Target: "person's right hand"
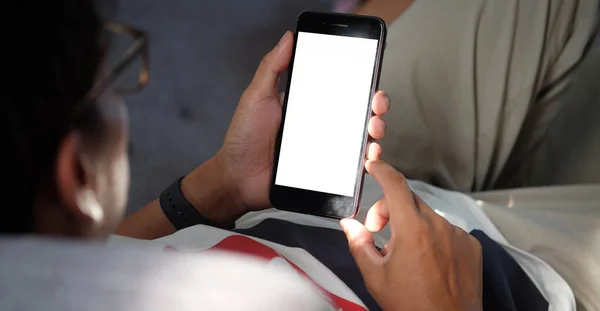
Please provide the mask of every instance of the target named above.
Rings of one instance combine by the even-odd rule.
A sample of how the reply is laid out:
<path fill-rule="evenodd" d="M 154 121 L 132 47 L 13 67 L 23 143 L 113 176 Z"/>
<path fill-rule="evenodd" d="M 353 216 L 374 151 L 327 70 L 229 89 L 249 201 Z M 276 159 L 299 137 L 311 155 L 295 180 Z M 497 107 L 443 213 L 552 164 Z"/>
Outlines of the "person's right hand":
<path fill-rule="evenodd" d="M 481 246 L 475 238 L 437 214 L 410 190 L 404 176 L 384 161 L 367 161 L 366 170 L 377 180 L 383 189 L 384 197 L 369 210 L 364 226 L 356 220 L 344 219 L 341 223 L 348 239 L 350 249 L 365 281 L 366 287 L 383 310 L 390 311 L 405 310 L 450 311 L 459 310 L 463 311 L 482 310 L 482 259 Z M 381 252 L 376 249 L 371 232 L 379 232 L 389 221 L 391 232 L 391 238 Z"/>

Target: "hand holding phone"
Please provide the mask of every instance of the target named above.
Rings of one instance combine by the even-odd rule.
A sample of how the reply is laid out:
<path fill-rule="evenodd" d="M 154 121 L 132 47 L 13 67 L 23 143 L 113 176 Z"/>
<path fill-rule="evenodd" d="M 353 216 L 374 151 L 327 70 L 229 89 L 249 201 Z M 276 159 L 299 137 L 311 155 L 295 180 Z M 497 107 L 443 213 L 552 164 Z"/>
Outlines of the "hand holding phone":
<path fill-rule="evenodd" d="M 196 206 L 212 206 L 198 189 L 206 189 L 206 174 L 212 175 L 211 179 L 218 184 L 223 184 L 221 195 L 214 198 L 219 200 L 212 212 L 202 211 L 203 215 L 217 214 L 219 219 L 225 218 L 234 221 L 249 211 L 257 211 L 270 208 L 269 193 L 272 182 L 274 163 L 275 143 L 279 134 L 282 115 L 282 99 L 278 94 L 278 86 L 280 75 L 288 70 L 293 51 L 294 35 L 288 31 L 270 52 L 264 56 L 250 84 L 241 97 L 221 148 L 213 158 L 208 161 L 211 165 L 203 165 L 188 175 L 184 181 L 188 181 L 189 191 L 186 192 L 186 199 Z M 374 114 L 369 121 L 369 135 L 374 139 L 382 139 L 385 126 L 381 117 L 386 114 L 389 108 L 389 101 L 385 93 L 380 91 L 373 97 L 372 110 Z M 369 159 L 377 159 L 381 150 L 378 144 L 370 143 Z M 328 135 L 328 124 L 313 124 L 319 128 L 322 136 Z M 205 171 L 208 166 L 210 172 Z"/>
<path fill-rule="evenodd" d="M 302 213 L 335 218 L 351 217 L 357 212 L 364 173 L 364 163 L 369 135 L 368 126 L 372 113 L 371 101 L 377 88 L 386 36 L 385 23 L 379 18 L 341 14 L 304 12 L 299 16 L 286 96 L 284 100 L 282 123 L 275 149 L 275 162 L 269 200 L 275 208 Z"/>

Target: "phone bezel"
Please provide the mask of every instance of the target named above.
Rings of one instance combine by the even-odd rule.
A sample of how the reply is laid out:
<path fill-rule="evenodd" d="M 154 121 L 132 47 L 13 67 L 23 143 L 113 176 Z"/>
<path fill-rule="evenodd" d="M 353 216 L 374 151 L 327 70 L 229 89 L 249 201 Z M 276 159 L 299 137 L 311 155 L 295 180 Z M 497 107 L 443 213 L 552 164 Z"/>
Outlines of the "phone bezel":
<path fill-rule="evenodd" d="M 339 219 L 356 216 L 358 209 L 364 177 L 364 166 L 369 138 L 367 127 L 372 114 L 371 100 L 368 104 L 364 126 L 361 152 L 363 156 L 358 163 L 354 193 L 352 197 L 283 186 L 275 184 L 287 107 L 289 91 L 292 79 L 298 32 L 306 32 L 364 38 L 377 39 L 378 44 L 371 85 L 370 98 L 372 98 L 378 88 L 386 36 L 386 26 L 384 21 L 377 17 L 332 13 L 302 12 L 298 17 L 294 39 L 294 45 L 293 52 L 289 67 L 288 80 L 282 110 L 282 117 L 279 131 L 276 142 L 273 168 L 269 198 L 271 205 L 277 209 L 300 213 Z M 345 206 L 341 210 L 339 206 Z"/>

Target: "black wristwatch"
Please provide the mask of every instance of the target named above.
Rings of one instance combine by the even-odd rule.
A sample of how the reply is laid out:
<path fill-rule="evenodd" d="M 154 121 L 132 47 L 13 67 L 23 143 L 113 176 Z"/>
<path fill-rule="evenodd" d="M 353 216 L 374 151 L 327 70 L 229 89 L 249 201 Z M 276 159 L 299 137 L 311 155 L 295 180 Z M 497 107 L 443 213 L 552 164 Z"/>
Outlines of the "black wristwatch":
<path fill-rule="evenodd" d="M 176 229 L 177 231 L 194 225 L 205 225 L 225 229 L 232 229 L 230 228 L 222 228 L 200 214 L 193 205 L 186 200 L 181 190 L 181 182 L 184 177 L 181 177 L 173 183 L 161 193 L 159 200 L 161 208 L 166 216 Z"/>

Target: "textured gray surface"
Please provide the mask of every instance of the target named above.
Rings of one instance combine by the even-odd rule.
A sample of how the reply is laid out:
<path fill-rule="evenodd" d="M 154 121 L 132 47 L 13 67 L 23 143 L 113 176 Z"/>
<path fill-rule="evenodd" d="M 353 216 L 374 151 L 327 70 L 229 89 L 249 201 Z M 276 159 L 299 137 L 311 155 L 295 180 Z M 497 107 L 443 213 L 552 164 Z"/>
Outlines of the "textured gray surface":
<path fill-rule="evenodd" d="M 304 10 L 329 10 L 332 0 L 229 0 L 207 1 L 177 0 L 129 0 L 118 2 L 115 20 L 144 29 L 149 33 L 151 65 L 150 81 L 146 89 L 140 94 L 126 98 L 130 110 L 131 162 L 132 182 L 128 212 L 133 211 L 157 196 L 161 190 L 177 177 L 186 173 L 210 157 L 218 150 L 240 95 L 250 81 L 255 69 L 263 55 L 274 45 L 285 31 L 294 27 L 297 14 Z"/>

